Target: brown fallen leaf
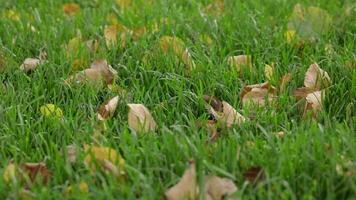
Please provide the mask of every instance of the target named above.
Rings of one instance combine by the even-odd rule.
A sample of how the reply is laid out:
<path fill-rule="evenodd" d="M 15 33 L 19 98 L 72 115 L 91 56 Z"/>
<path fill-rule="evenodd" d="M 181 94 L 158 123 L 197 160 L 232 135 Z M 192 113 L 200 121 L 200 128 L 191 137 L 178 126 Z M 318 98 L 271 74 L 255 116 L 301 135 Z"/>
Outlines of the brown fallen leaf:
<path fill-rule="evenodd" d="M 78 4 L 74 3 L 68 3 L 64 4 L 62 8 L 64 13 L 67 15 L 71 15 L 70 16 L 77 14 L 80 10 L 80 6 Z"/>
<path fill-rule="evenodd" d="M 129 127 L 138 133 L 141 132 L 146 132 L 155 131 L 156 127 L 156 123 L 149 110 L 142 104 L 128 104 L 130 110 L 128 114 L 128 121 Z"/>
<path fill-rule="evenodd" d="M 79 72 L 74 76 L 69 77 L 66 81 L 69 84 L 73 82 L 80 83 L 86 81 L 102 81 L 106 83 L 107 85 L 112 84 L 117 73 L 117 71 L 112 68 L 107 62 L 106 60 L 100 59 L 102 60 L 97 60 L 93 62 L 89 68 Z"/>
<path fill-rule="evenodd" d="M 105 103 L 99 107 L 97 116 L 98 120 L 102 121 L 107 119 L 111 117 L 114 113 L 118 104 L 119 96 L 116 96 Z"/>
<path fill-rule="evenodd" d="M 224 13 L 225 6 L 224 4 L 224 0 L 214 0 L 214 1 L 203 8 L 203 13 L 208 14 L 213 14 L 218 16 Z"/>
<path fill-rule="evenodd" d="M 93 172 L 97 171 L 98 167 L 105 172 L 110 173 L 114 175 L 119 178 L 121 178 L 125 173 L 124 167 L 125 165 L 125 161 L 122 157 L 117 151 L 113 149 L 108 147 L 94 146 L 84 145 L 84 151 L 86 155 L 84 159 L 84 164 L 90 168 Z"/>
<path fill-rule="evenodd" d="M 205 102 L 211 106 L 216 112 L 223 112 L 223 106 L 222 102 L 218 99 L 214 97 L 206 95 L 203 96 Z"/>
<path fill-rule="evenodd" d="M 249 106 L 253 105 L 262 106 L 262 107 L 266 105 L 266 101 L 270 103 L 271 102 L 276 98 L 275 94 L 276 90 L 274 87 L 269 84 L 269 82 L 265 82 L 265 83 L 250 85 L 245 86 L 242 91 L 240 95 L 242 99 L 243 106 Z"/>
<path fill-rule="evenodd" d="M 238 125 L 244 122 L 245 122 L 246 118 L 236 111 L 231 105 L 224 101 L 221 102 L 215 98 L 214 98 L 213 103 L 213 106 L 211 105 L 213 101 L 209 100 L 209 97 L 210 96 L 205 96 L 204 98 L 209 101 L 205 101 L 207 102 L 206 106 L 209 113 L 213 116 L 215 120 L 219 122 L 225 127 L 229 128 L 233 125 L 238 124 Z M 214 107 L 217 109 L 219 110 L 215 110 Z M 222 105 L 222 110 L 221 108 Z"/>
<path fill-rule="evenodd" d="M 251 69 L 252 67 L 252 60 L 250 55 L 239 55 L 237 56 L 231 56 L 227 58 L 227 61 L 229 65 L 237 70 L 237 72 L 240 72 L 243 67 L 248 67 L 248 69 Z"/>
<path fill-rule="evenodd" d="M 49 170 L 47 168 L 46 164 L 42 162 L 38 163 L 25 163 L 22 165 L 22 169 L 24 173 L 25 176 L 28 177 L 31 183 L 35 183 L 37 180 L 46 185 L 47 184 L 49 180 L 50 174 Z"/>
<path fill-rule="evenodd" d="M 265 178 L 265 173 L 262 167 L 259 166 L 255 166 L 250 168 L 246 171 L 245 171 L 243 175 L 245 179 L 246 180 L 255 184 L 258 182 L 263 181 Z"/>
<path fill-rule="evenodd" d="M 315 64 L 311 64 L 307 71 L 305 75 L 304 84 L 305 87 L 310 88 L 315 90 L 319 90 L 328 86 L 331 84 L 331 80 L 327 72 L 321 69 L 317 63 L 313 63 Z"/>
<path fill-rule="evenodd" d="M 230 180 L 225 178 L 221 178 L 217 176 L 209 176 L 205 177 L 205 198 L 208 200 L 220 200 L 224 199 L 225 196 L 228 196 L 236 192 L 237 190 L 237 188 L 233 181 Z"/>
<path fill-rule="evenodd" d="M 196 179 L 196 173 L 195 162 L 191 160 L 189 168 L 185 171 L 182 177 L 178 183 L 170 188 L 165 192 L 165 197 L 169 200 L 197 199 L 198 195 L 198 187 Z"/>
<path fill-rule="evenodd" d="M 310 93 L 305 97 L 306 99 L 306 104 L 303 116 L 305 116 L 306 112 L 308 111 L 312 111 L 314 117 L 316 117 L 318 113 L 322 110 L 322 104 L 324 95 L 325 97 L 324 91 L 317 91 Z"/>
<path fill-rule="evenodd" d="M 170 188 L 165 192 L 165 196 L 167 200 L 193 200 L 198 199 L 200 191 L 204 193 L 205 199 L 210 200 L 222 200 L 226 196 L 230 195 L 237 191 L 237 187 L 235 185 L 231 180 L 210 175 L 205 177 L 205 187 L 200 190 L 198 184 L 197 179 L 195 162 L 191 161 L 188 169 L 184 173 L 182 177 L 178 183 Z"/>
<path fill-rule="evenodd" d="M 23 63 L 20 67 L 21 70 L 26 72 L 35 70 L 37 67 L 43 63 L 40 59 L 34 58 L 26 58 Z"/>

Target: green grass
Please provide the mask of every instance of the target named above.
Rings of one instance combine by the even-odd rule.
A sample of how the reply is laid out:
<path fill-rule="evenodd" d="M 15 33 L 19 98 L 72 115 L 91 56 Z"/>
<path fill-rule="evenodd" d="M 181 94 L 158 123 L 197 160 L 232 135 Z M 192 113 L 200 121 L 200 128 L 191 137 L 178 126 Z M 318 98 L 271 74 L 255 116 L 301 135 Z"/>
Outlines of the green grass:
<path fill-rule="evenodd" d="M 205 0 L 155 0 L 153 5 L 138 3 L 124 12 L 111 0 L 76 0 L 81 7 L 81 12 L 72 17 L 65 16 L 62 11 L 63 0 L 0 0 L 0 55 L 6 63 L 0 70 L 0 174 L 10 161 L 18 163 L 44 161 L 52 174 L 48 186 L 37 185 L 29 189 L 40 199 L 61 199 L 67 185 L 85 181 L 89 186 L 89 194 L 74 194 L 67 198 L 80 199 L 163 199 L 165 190 L 178 182 L 191 159 L 196 160 L 199 180 L 206 174 L 214 174 L 232 179 L 239 189 L 236 196 L 246 199 L 356 199 L 356 135 L 355 124 L 356 70 L 345 66 L 349 61 L 355 62 L 356 32 L 355 5 L 352 1 L 326 0 L 301 1 L 291 0 L 249 0 L 226 0 L 224 13 L 219 16 L 212 14 L 202 15 L 200 10 L 211 1 Z M 81 151 L 76 164 L 70 165 L 62 155 L 62 148 L 70 144 L 82 145 L 93 143 L 93 134 L 96 124 L 96 109 L 107 99 L 118 94 L 107 89 L 87 85 L 69 88 L 62 81 L 72 75 L 71 61 L 67 59 L 64 45 L 80 31 L 83 38 L 100 40 L 100 47 L 97 52 L 84 55 L 89 62 L 103 57 L 119 72 L 115 83 L 126 91 L 126 95 L 120 98 L 119 105 L 113 117 L 107 121 L 107 129 L 98 143 L 116 149 L 126 160 L 127 179 L 121 182 L 109 175 L 99 172 L 92 176 L 81 160 L 85 156 Z M 215 143 L 207 144 L 209 136 L 207 131 L 196 126 L 196 120 L 203 120 L 209 117 L 204 107 L 203 94 L 213 95 L 228 102 L 246 117 L 250 111 L 243 110 L 239 94 L 244 85 L 264 82 L 264 64 L 276 62 L 275 75 L 279 77 L 288 72 L 292 73 L 293 78 L 286 91 L 278 100 L 278 106 L 253 110 L 255 117 L 242 125 L 223 131 L 222 136 Z M 297 2 L 307 6 L 317 6 L 327 10 L 334 20 L 331 30 L 323 35 L 318 42 L 307 44 L 300 50 L 286 43 L 284 36 L 289 16 Z M 291 95 L 294 89 L 303 85 L 304 73 L 312 62 L 318 62 L 321 67 L 329 73 L 333 83 L 327 90 L 324 108 L 318 121 L 302 119 L 297 107 L 297 102 Z M 165 18 L 169 19 L 169 24 L 160 26 L 156 33 L 148 32 L 136 42 L 128 41 L 125 48 L 106 49 L 103 34 L 108 13 L 115 13 L 122 24 L 132 29 L 145 26 L 152 27 L 155 21 Z M 197 69 L 187 73 L 183 65 L 171 55 L 155 54 L 159 38 L 164 35 L 177 36 L 183 40 L 192 53 Z M 127 122 L 128 103 L 142 103 L 150 110 L 158 125 L 156 133 L 133 135 Z M 227 65 L 226 56 L 250 53 L 253 58 L 254 71 L 242 77 Z M 41 49 L 46 49 L 49 61 L 28 75 L 18 68 L 26 57 L 37 57 Z M 260 166 L 264 168 L 267 178 L 257 186 L 245 185 L 243 172 L 252 166 Z M 58 121 L 41 117 L 40 106 L 52 102 L 64 111 L 64 121 Z M 8 184 L 0 177 L 0 199 L 19 199 L 18 191 L 25 186 Z M 9 8 L 21 14 L 21 18 L 18 22 L 3 16 Z M 212 38 L 214 43 L 212 47 L 208 47 L 198 40 L 202 33 Z M 337 173 L 336 165 L 344 166 L 345 171 L 354 170 L 351 176 Z M 287 134 L 282 140 L 272 133 L 283 131 Z M 327 54 L 324 47 L 331 44 L 335 52 Z M 353 15 L 345 15 L 346 7 L 353 8 Z M 146 63 L 141 60 L 146 54 L 149 59 Z M 29 23 L 36 29 L 35 33 L 30 30 Z"/>

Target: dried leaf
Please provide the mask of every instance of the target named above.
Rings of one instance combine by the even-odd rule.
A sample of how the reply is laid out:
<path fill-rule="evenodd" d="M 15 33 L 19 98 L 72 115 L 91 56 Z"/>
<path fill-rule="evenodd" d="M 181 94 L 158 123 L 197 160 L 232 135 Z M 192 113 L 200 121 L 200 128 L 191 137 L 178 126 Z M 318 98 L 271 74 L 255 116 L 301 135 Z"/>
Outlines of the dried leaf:
<path fill-rule="evenodd" d="M 266 105 L 266 101 L 271 102 L 276 98 L 274 94 L 275 94 L 275 88 L 268 83 L 270 82 L 267 82 L 259 84 L 245 86 L 242 91 L 240 95 L 242 99 L 243 106 L 249 106 L 253 105 L 262 106 L 262 107 Z"/>
<path fill-rule="evenodd" d="M 42 64 L 42 61 L 40 59 L 34 58 L 26 58 L 23 63 L 20 67 L 21 70 L 26 72 L 34 70 L 41 64 Z"/>
<path fill-rule="evenodd" d="M 225 6 L 224 4 L 224 0 L 213 0 L 215 1 L 211 1 L 213 2 L 204 7 L 203 12 L 206 14 L 211 14 L 219 16 L 220 15 L 224 13 Z"/>
<path fill-rule="evenodd" d="M 225 178 L 221 178 L 216 176 L 207 176 L 205 179 L 205 198 L 208 200 L 220 200 L 224 199 L 225 196 L 228 196 L 236 192 L 237 190 L 237 188 L 233 181 L 230 180 Z"/>
<path fill-rule="evenodd" d="M 324 95 L 324 91 L 314 91 L 316 92 L 309 93 L 306 97 L 306 106 L 304 114 L 307 112 L 305 111 L 312 111 L 314 117 L 316 117 L 318 113 L 322 110 L 322 102 Z"/>
<path fill-rule="evenodd" d="M 236 56 L 232 56 L 228 57 L 227 61 L 230 66 L 234 68 L 239 72 L 241 71 L 242 67 L 248 67 L 250 70 L 252 67 L 252 60 L 250 55 L 240 55 Z"/>
<path fill-rule="evenodd" d="M 204 97 L 203 97 L 205 102 L 211 106 L 216 112 L 223 112 L 223 106 L 222 102 L 218 99 L 217 98 L 206 95 L 204 95 Z"/>
<path fill-rule="evenodd" d="M 119 96 L 116 96 L 108 101 L 102 105 L 100 107 L 98 110 L 97 118 L 102 121 L 107 119 L 111 117 L 115 111 L 118 104 Z"/>
<path fill-rule="evenodd" d="M 156 127 L 156 123 L 153 118 L 150 112 L 144 105 L 140 104 L 128 104 L 130 110 L 128 114 L 128 121 L 129 127 L 137 132 L 146 132 L 155 131 Z"/>
<path fill-rule="evenodd" d="M 40 109 L 41 114 L 45 117 L 49 117 L 58 118 L 58 119 L 63 117 L 63 112 L 60 108 L 53 104 L 48 104 L 41 106 Z"/>
<path fill-rule="evenodd" d="M 80 6 L 78 4 L 74 3 L 67 3 L 65 4 L 64 4 L 62 8 L 64 13 L 67 15 L 73 15 L 77 14 L 80 10 Z"/>
<path fill-rule="evenodd" d="M 71 77 L 66 80 L 66 82 L 70 84 L 72 81 L 79 83 L 86 81 L 102 81 L 106 83 L 104 84 L 112 84 L 117 73 L 117 71 L 112 68 L 107 62 L 106 60 L 100 59 L 102 60 L 97 60 L 93 62 L 89 68 L 77 73 L 76 75 Z"/>
<path fill-rule="evenodd" d="M 323 70 L 319 67 L 317 63 L 313 63 L 315 64 L 311 64 L 306 73 L 305 76 L 304 82 L 304 86 L 312 89 L 319 90 L 325 87 L 326 86 L 330 85 L 331 81 L 331 80 L 327 72 Z"/>
<path fill-rule="evenodd" d="M 305 99 L 303 98 L 307 97 L 308 94 L 313 92 L 314 90 L 310 88 L 306 87 L 300 87 L 302 88 L 298 88 L 293 92 L 293 96 L 298 100 Z"/>
<path fill-rule="evenodd" d="M 207 105 L 207 106 L 209 113 L 213 115 L 215 120 L 216 120 L 222 124 L 222 125 L 228 127 L 226 128 L 230 128 L 233 125 L 238 124 L 238 125 L 242 123 L 246 120 L 244 116 L 243 116 L 234 109 L 231 105 L 224 101 L 220 102 L 218 102 L 220 101 L 215 99 L 216 103 L 212 105 L 214 106 L 213 108 L 211 105 Z M 222 105 L 222 112 L 221 110 L 221 106 L 219 103 L 223 104 Z M 211 104 L 211 100 L 208 100 L 209 104 Z M 214 107 L 218 109 L 220 110 L 215 110 Z"/>
<path fill-rule="evenodd" d="M 287 43 L 291 44 L 296 41 L 296 31 L 294 30 L 287 30 L 285 33 L 285 38 L 287 42 Z"/>
<path fill-rule="evenodd" d="M 49 180 L 50 174 L 49 170 L 47 168 L 45 163 L 41 162 L 39 163 L 26 163 L 22 165 L 22 168 L 25 173 L 26 177 L 28 177 L 31 182 L 31 183 L 35 183 L 38 179 L 44 184 L 47 184 Z"/>
<path fill-rule="evenodd" d="M 125 162 L 124 160 L 119 153 L 117 153 L 114 149 L 107 147 L 92 146 L 84 145 L 84 151 L 86 155 L 84 159 L 84 164 L 89 167 L 92 171 L 96 171 L 97 170 L 97 166 L 99 166 L 102 171 L 108 172 L 120 178 L 121 176 L 125 174 L 124 169 Z"/>
<path fill-rule="evenodd" d="M 247 170 L 243 175 L 244 175 L 245 180 L 249 181 L 253 183 L 256 183 L 261 181 L 265 179 L 265 173 L 263 169 L 264 168 L 262 168 L 258 166 L 254 166 L 256 167 L 252 167 Z"/>
<path fill-rule="evenodd" d="M 195 162 L 191 162 L 189 168 L 184 173 L 182 177 L 178 183 L 167 190 L 165 193 L 167 200 L 170 200 L 197 199 L 198 187 L 196 179 L 196 173 Z"/>

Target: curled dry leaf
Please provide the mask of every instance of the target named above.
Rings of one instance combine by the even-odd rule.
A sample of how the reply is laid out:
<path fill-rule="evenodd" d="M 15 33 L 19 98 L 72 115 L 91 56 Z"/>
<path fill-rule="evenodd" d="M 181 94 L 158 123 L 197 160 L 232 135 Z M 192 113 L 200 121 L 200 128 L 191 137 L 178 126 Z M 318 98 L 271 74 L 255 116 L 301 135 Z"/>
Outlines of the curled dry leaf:
<path fill-rule="evenodd" d="M 245 171 L 243 175 L 244 175 L 245 180 L 250 181 L 248 182 L 256 183 L 261 181 L 265 179 L 265 173 L 262 167 L 256 166 L 250 168 L 246 171 Z"/>
<path fill-rule="evenodd" d="M 43 63 L 40 59 L 34 58 L 26 58 L 23 63 L 20 67 L 21 70 L 26 72 L 35 70 L 39 65 Z"/>
<path fill-rule="evenodd" d="M 230 180 L 225 178 L 221 178 L 217 176 L 207 176 L 205 179 L 205 198 L 208 200 L 220 200 L 224 199 L 225 196 L 228 196 L 236 192 L 237 190 L 237 188 L 233 181 Z"/>
<path fill-rule="evenodd" d="M 253 105 L 264 106 L 266 105 L 266 101 L 268 102 L 272 102 L 276 97 L 275 95 L 276 89 L 267 82 L 259 84 L 245 86 L 242 91 L 240 95 L 242 99 L 243 106 L 249 106 Z"/>
<path fill-rule="evenodd" d="M 240 55 L 236 56 L 232 56 L 228 57 L 227 61 L 230 66 L 234 68 L 239 72 L 241 71 L 242 67 L 248 67 L 250 70 L 252 67 L 252 60 L 250 55 Z"/>
<path fill-rule="evenodd" d="M 189 168 L 185 171 L 182 177 L 178 183 L 172 187 L 168 189 L 165 193 L 167 200 L 173 200 L 192 199 L 196 199 L 198 195 L 198 187 L 196 179 L 196 172 L 195 163 L 193 160 L 190 164 Z"/>
<path fill-rule="evenodd" d="M 102 121 L 107 119 L 111 117 L 114 113 L 118 104 L 119 96 L 116 96 L 105 103 L 99 107 L 98 111 L 97 118 Z"/>
<path fill-rule="evenodd" d="M 304 111 L 304 115 L 305 115 L 307 111 L 312 111 L 314 117 L 316 117 L 318 113 L 322 110 L 322 104 L 324 95 L 324 91 L 314 91 L 316 92 L 309 93 L 306 97 L 306 106 Z"/>
<path fill-rule="evenodd" d="M 156 127 L 156 123 L 151 114 L 149 110 L 142 104 L 128 104 L 130 110 L 128 114 L 128 121 L 129 127 L 137 132 L 146 132 L 155 131 Z"/>
<path fill-rule="evenodd" d="M 46 164 L 42 162 L 38 163 L 26 163 L 22 165 L 22 169 L 27 179 L 28 177 L 32 184 L 33 183 L 34 183 L 38 180 L 44 184 L 47 184 L 49 180 L 50 174 L 49 170 L 47 168 Z"/>
<path fill-rule="evenodd" d="M 67 3 L 65 4 L 64 4 L 62 8 L 64 13 L 67 15 L 73 15 L 77 14 L 80 10 L 80 6 L 78 4 L 74 3 Z"/>
<path fill-rule="evenodd" d="M 317 63 L 313 63 L 315 64 L 311 64 L 307 71 L 305 75 L 304 84 L 305 87 L 310 88 L 315 90 L 319 90 L 325 87 L 326 86 L 330 85 L 331 81 L 331 80 L 327 72 L 321 69 Z"/>
<path fill-rule="evenodd" d="M 97 60 L 93 62 L 89 68 L 77 73 L 76 75 L 71 77 L 66 80 L 67 83 L 75 82 L 80 83 L 86 81 L 92 81 L 96 82 L 97 81 L 101 81 L 105 82 L 106 85 L 112 84 L 117 73 L 117 71 L 112 68 L 107 62 L 106 60 L 100 59 L 102 60 Z"/>
<path fill-rule="evenodd" d="M 183 200 L 198 199 L 199 194 L 200 192 L 197 180 L 195 161 L 191 161 L 188 169 L 184 173 L 182 177 L 178 183 L 172 187 L 168 189 L 165 193 L 167 200 Z M 200 191 L 204 192 L 205 199 L 210 200 L 222 200 L 226 196 L 230 195 L 237 191 L 237 187 L 235 185 L 231 180 L 214 176 L 206 176 L 205 181 L 204 188 Z"/>
<path fill-rule="evenodd" d="M 220 100 L 208 96 L 204 96 L 204 99 L 207 103 L 207 108 L 209 112 L 214 118 L 216 120 L 221 123 L 222 123 L 223 126 L 230 127 L 233 125 L 242 123 L 246 120 L 244 116 L 243 116 L 234 109 L 231 105 L 224 101 L 221 102 Z"/>
<path fill-rule="evenodd" d="M 114 150 L 114 149 L 107 147 L 92 146 L 84 145 L 84 151 L 86 155 L 84 159 L 84 164 L 89 167 L 92 171 L 96 171 L 98 166 L 100 169 L 104 171 L 112 174 L 119 178 L 123 176 L 125 173 L 124 168 L 125 162 L 121 155 Z"/>

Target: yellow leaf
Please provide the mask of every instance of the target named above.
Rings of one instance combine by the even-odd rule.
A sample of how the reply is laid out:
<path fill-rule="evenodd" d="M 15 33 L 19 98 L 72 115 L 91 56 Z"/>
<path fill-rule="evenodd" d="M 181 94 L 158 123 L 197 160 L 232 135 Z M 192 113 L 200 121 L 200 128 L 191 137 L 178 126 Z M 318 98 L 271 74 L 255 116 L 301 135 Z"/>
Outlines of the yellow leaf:
<path fill-rule="evenodd" d="M 61 109 L 53 104 L 47 104 L 43 106 L 41 106 L 40 111 L 43 116 L 46 117 L 62 118 L 63 117 L 63 113 Z"/>
<path fill-rule="evenodd" d="M 12 163 L 9 163 L 4 170 L 3 174 L 3 178 L 6 183 L 8 183 L 16 181 L 16 165 Z"/>
<path fill-rule="evenodd" d="M 20 21 L 21 15 L 18 11 L 11 9 L 7 10 L 5 12 L 5 17 L 11 20 L 16 21 Z"/>
<path fill-rule="evenodd" d="M 116 25 L 119 24 L 119 21 L 115 13 L 109 13 L 106 17 L 106 22 L 107 20 L 108 24 L 112 25 Z"/>
<path fill-rule="evenodd" d="M 195 163 L 191 162 L 189 167 L 184 173 L 182 177 L 178 183 L 172 187 L 168 189 L 165 193 L 167 200 L 181 200 L 196 199 L 198 195 L 198 187 L 196 179 L 196 174 Z"/>
<path fill-rule="evenodd" d="M 295 39 L 296 35 L 296 31 L 294 30 L 288 30 L 285 32 L 285 36 L 287 43 L 292 44 Z"/>
<path fill-rule="evenodd" d="M 74 3 L 67 3 L 65 4 L 64 4 L 62 8 L 64 13 L 68 15 L 73 15 L 77 14 L 80 10 L 80 6 L 78 4 Z"/>
<path fill-rule="evenodd" d="M 274 72 L 274 66 L 273 64 L 271 65 L 266 64 L 264 70 L 265 76 L 267 79 L 268 80 L 272 80 Z"/>
<path fill-rule="evenodd" d="M 77 189 L 79 191 L 82 193 L 88 193 L 89 191 L 89 187 L 87 183 L 83 181 L 82 180 L 79 184 L 71 185 L 66 188 L 64 193 L 67 195 L 68 195 Z"/>
<path fill-rule="evenodd" d="M 128 123 L 130 128 L 139 133 L 140 132 L 146 132 L 155 131 L 156 127 L 156 123 L 152 116 L 150 112 L 144 105 L 140 104 L 128 104 L 130 110 L 128 114 Z"/>
<path fill-rule="evenodd" d="M 120 177 L 125 174 L 124 170 L 125 162 L 121 155 L 117 153 L 114 149 L 107 147 L 92 146 L 84 145 L 84 149 L 86 156 L 85 155 L 84 161 L 85 165 L 89 167 L 91 170 L 95 171 L 97 170 L 97 166 L 99 166 L 102 171 L 108 172 L 116 176 L 116 177 Z"/>

